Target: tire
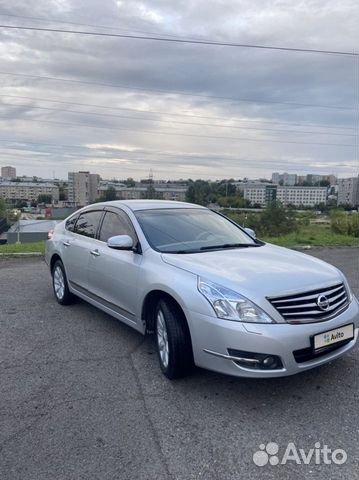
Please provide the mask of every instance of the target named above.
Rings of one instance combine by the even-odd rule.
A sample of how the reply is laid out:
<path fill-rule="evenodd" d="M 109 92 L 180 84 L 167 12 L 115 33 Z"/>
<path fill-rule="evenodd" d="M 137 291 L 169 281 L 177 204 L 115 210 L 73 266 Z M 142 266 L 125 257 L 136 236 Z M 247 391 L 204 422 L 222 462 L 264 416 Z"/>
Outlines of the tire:
<path fill-rule="evenodd" d="M 52 271 L 52 282 L 54 294 L 56 299 L 59 304 L 64 305 L 68 305 L 72 303 L 74 299 L 74 295 L 69 291 L 67 279 L 63 264 L 60 260 L 57 260 L 53 266 Z"/>
<path fill-rule="evenodd" d="M 194 364 L 191 340 L 190 335 L 186 321 L 182 312 L 174 303 L 164 300 L 160 300 L 157 305 L 155 312 L 155 331 L 158 356 L 161 369 L 165 376 L 170 379 L 180 378 L 187 375 L 191 370 Z"/>

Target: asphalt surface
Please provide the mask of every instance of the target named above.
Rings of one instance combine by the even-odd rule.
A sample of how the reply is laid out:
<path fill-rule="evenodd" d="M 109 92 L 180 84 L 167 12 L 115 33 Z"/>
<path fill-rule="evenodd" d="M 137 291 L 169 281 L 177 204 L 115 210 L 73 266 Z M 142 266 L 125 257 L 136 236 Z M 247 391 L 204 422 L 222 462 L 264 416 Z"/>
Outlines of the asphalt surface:
<path fill-rule="evenodd" d="M 293 377 L 263 380 L 238 379 L 198 369 L 188 378 L 171 383 L 161 374 L 151 337 L 146 338 L 82 301 L 68 307 L 59 306 L 53 297 L 48 269 L 42 259 L 0 259 L 0 480 L 115 479 L 181 479 L 229 480 L 248 479 L 356 479 L 359 471 L 358 431 L 358 349 L 330 364 Z M 285 465 L 256 466 L 253 462 L 253 455 L 263 443 L 278 442 L 280 458 L 290 441 L 307 452 L 317 442 L 332 449 L 345 449 L 348 459 L 343 465 L 299 464 L 289 460 Z M 358 295 L 358 249 L 313 250 L 309 252 L 334 264 L 343 270 Z"/>

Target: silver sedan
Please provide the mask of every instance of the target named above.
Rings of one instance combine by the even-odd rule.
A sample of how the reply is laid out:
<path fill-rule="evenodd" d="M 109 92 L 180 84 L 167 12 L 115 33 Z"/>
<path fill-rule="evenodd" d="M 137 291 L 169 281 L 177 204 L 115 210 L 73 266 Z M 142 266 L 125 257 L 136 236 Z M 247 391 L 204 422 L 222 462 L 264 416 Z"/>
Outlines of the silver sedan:
<path fill-rule="evenodd" d="M 255 238 L 254 232 L 244 229 L 225 217 L 198 205 L 176 202 L 131 200 L 100 203 L 83 208 L 61 223 L 50 233 L 46 248 L 46 260 L 50 268 L 55 296 L 59 304 L 66 305 L 80 297 L 142 333 L 155 333 L 160 366 L 164 374 L 171 379 L 186 375 L 194 365 L 235 376 L 258 377 L 274 377 L 294 374 L 338 358 L 354 347 L 358 337 L 359 305 L 342 273 L 331 265 L 301 253 L 264 243 Z"/>

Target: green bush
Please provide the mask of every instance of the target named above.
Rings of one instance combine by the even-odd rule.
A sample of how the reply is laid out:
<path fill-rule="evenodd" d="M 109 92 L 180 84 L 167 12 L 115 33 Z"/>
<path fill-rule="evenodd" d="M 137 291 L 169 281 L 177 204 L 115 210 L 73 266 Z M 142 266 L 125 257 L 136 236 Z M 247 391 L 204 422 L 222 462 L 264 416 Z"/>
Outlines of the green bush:
<path fill-rule="evenodd" d="M 359 235 L 359 213 L 350 213 L 343 211 L 336 210 L 331 212 L 330 216 L 331 220 L 331 228 L 332 232 L 344 235 L 348 235 L 358 237 Z"/>
<path fill-rule="evenodd" d="M 0 198 L 0 218 L 6 216 L 6 205 L 5 201 L 1 196 Z"/>
<path fill-rule="evenodd" d="M 310 225 L 310 221 L 314 216 L 312 212 L 302 212 L 298 214 L 297 215 L 297 221 L 298 225 L 303 226 L 308 226 Z"/>
<path fill-rule="evenodd" d="M 262 235 L 269 236 L 277 236 L 284 235 L 289 233 L 298 231 L 298 224 L 296 220 L 295 215 L 293 211 L 285 209 L 279 202 L 272 202 L 267 205 L 265 210 L 261 213 L 260 218 L 260 223 L 258 233 Z"/>
<path fill-rule="evenodd" d="M 359 215 L 358 213 L 354 213 L 349 215 L 349 222 L 348 234 L 355 237 L 359 237 Z"/>
<path fill-rule="evenodd" d="M 242 195 L 238 194 L 237 195 L 228 197 L 221 197 L 217 200 L 219 205 L 223 207 L 239 208 L 248 207 L 250 203 L 248 200 L 244 199 Z"/>
<path fill-rule="evenodd" d="M 330 215 L 331 223 L 331 230 L 335 233 L 342 234 L 344 235 L 348 233 L 348 221 L 347 214 L 343 211 L 339 211 L 335 210 L 337 211 L 332 211 Z"/>
<path fill-rule="evenodd" d="M 224 213 L 234 221 L 242 226 L 252 228 L 258 236 L 263 236 L 276 237 L 290 233 L 297 232 L 298 230 L 298 223 L 296 220 L 294 211 L 285 209 L 279 202 L 271 202 L 266 208 L 265 210 L 259 213 L 242 213 L 227 211 Z M 304 224 L 306 224 L 306 220 L 304 220 Z"/>

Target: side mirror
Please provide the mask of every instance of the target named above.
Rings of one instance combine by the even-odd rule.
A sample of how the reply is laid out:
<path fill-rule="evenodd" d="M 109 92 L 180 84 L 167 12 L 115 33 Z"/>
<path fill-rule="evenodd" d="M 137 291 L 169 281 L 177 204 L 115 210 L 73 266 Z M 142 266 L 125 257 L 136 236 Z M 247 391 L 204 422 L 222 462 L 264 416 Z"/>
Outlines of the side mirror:
<path fill-rule="evenodd" d="M 247 233 L 252 237 L 256 239 L 256 234 L 254 230 L 250 228 L 244 228 L 244 229 L 246 232 Z"/>
<path fill-rule="evenodd" d="M 134 244 L 132 238 L 128 235 L 119 235 L 111 237 L 110 237 L 107 242 L 107 246 L 110 248 L 121 250 L 133 250 Z"/>

